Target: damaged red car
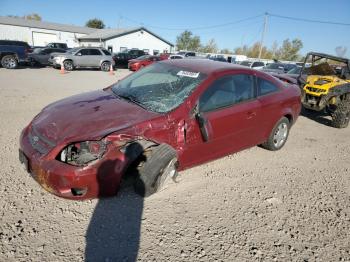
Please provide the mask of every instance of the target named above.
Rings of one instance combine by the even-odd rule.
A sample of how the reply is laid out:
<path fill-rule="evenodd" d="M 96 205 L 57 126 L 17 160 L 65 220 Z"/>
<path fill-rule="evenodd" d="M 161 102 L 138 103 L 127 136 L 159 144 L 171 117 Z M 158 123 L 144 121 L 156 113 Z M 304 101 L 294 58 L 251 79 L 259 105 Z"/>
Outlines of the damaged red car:
<path fill-rule="evenodd" d="M 145 67 L 158 61 L 164 60 L 165 59 L 159 56 L 144 55 L 135 59 L 129 60 L 128 65 L 129 70 L 133 71 L 137 71 L 144 67 Z"/>
<path fill-rule="evenodd" d="M 258 144 L 269 150 L 278 150 L 285 144 L 291 127 L 297 119 L 301 109 L 299 87 L 281 81 L 265 73 L 244 67 L 207 60 L 188 60 L 184 59 L 163 61 L 149 66 L 104 89 L 73 96 L 51 104 L 43 109 L 22 132 L 20 139 L 20 160 L 38 183 L 48 191 L 58 196 L 70 199 L 86 199 L 116 194 L 125 175 L 129 175 L 133 178 L 135 191 L 140 195 L 147 196 L 157 191 L 166 178 L 176 176 L 178 171 L 216 159 Z"/>

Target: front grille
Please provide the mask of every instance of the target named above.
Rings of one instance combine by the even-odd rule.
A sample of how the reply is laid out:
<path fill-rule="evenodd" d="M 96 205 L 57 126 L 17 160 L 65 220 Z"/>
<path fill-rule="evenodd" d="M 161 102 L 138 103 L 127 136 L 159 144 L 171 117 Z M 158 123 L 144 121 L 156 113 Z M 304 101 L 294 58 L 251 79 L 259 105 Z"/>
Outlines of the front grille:
<path fill-rule="evenodd" d="M 33 125 L 30 131 L 29 130 L 28 138 L 31 145 L 35 150 L 42 154 L 47 154 L 50 150 L 56 146 L 56 144 L 52 141 L 48 139 L 39 133 Z"/>
<path fill-rule="evenodd" d="M 315 93 L 321 93 L 326 91 L 323 89 L 315 88 L 311 87 L 307 87 L 308 90 Z"/>

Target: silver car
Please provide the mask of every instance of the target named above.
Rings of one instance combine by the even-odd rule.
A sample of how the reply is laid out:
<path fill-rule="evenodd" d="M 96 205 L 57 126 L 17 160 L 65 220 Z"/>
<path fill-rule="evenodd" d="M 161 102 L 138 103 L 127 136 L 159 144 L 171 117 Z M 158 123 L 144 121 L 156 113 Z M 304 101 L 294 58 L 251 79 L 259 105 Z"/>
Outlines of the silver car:
<path fill-rule="evenodd" d="M 75 48 L 69 50 L 65 53 L 60 54 L 58 53 L 53 53 L 48 61 L 53 64 L 54 67 L 59 67 L 63 64 L 64 69 L 71 72 L 75 68 L 99 68 L 103 71 L 107 71 L 110 70 L 111 65 L 114 66 L 114 61 L 110 52 L 102 48 L 98 48 L 90 47 L 88 48 L 81 47 Z"/>

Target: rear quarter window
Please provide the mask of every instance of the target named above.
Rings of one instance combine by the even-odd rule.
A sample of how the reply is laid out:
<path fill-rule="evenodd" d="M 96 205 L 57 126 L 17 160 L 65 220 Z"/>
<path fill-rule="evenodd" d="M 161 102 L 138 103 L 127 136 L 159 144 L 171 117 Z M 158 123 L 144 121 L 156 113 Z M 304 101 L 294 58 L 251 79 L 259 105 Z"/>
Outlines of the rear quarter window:
<path fill-rule="evenodd" d="M 277 92 L 279 89 L 276 85 L 269 81 L 261 78 L 258 78 L 258 95 L 260 96 L 268 94 L 275 92 Z"/>

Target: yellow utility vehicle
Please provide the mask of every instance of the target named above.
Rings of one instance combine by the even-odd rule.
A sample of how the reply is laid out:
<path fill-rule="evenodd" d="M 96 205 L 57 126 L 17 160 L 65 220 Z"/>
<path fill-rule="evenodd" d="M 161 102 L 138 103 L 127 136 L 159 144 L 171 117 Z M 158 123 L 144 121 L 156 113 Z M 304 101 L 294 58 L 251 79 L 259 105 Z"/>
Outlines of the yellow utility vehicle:
<path fill-rule="evenodd" d="M 317 111 L 324 111 L 332 117 L 332 125 L 337 128 L 344 128 L 348 126 L 350 114 L 350 63 L 349 59 L 334 56 L 320 53 L 311 52 L 306 55 L 304 64 L 299 76 L 298 81 L 302 90 L 302 96 L 301 98 L 304 108 Z M 309 63 L 311 63 L 311 67 L 306 67 Z"/>

